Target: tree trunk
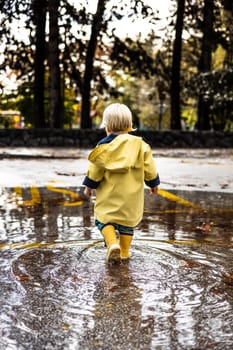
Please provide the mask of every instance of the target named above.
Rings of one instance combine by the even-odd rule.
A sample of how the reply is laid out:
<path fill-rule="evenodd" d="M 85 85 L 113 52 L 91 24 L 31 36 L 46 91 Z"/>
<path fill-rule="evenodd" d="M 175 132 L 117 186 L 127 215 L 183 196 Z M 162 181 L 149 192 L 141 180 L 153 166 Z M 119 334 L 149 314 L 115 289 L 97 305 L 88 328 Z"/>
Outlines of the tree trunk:
<path fill-rule="evenodd" d="M 45 32 L 46 10 L 46 0 L 35 0 L 33 3 L 33 9 L 35 21 L 36 31 L 36 43 L 34 63 L 35 68 L 34 93 L 34 128 L 45 128 L 46 126 L 44 106 L 44 87 L 45 69 L 44 65 L 45 53 Z"/>
<path fill-rule="evenodd" d="M 49 107 L 50 111 L 49 110 L 50 119 L 49 123 L 51 128 L 63 128 L 63 108 L 61 94 L 61 78 L 59 62 L 59 40 L 58 17 L 58 12 L 59 4 L 60 0 L 49 0 L 48 5 L 49 3 L 49 54 L 48 56 L 50 73 L 49 76 L 49 95 L 50 103 Z"/>
<path fill-rule="evenodd" d="M 202 46 L 200 59 L 199 64 L 199 74 L 211 71 L 211 59 L 212 47 L 213 33 L 214 11 L 214 5 L 213 0 L 205 0 L 204 5 L 203 27 L 203 31 Z M 205 100 L 203 95 L 200 94 L 198 102 L 198 125 L 197 123 L 198 130 L 210 130 L 210 110 L 208 101 Z"/>
<path fill-rule="evenodd" d="M 98 35 L 101 28 L 103 17 L 103 12 L 104 14 L 106 0 L 98 0 L 97 10 L 93 18 L 91 34 L 87 49 L 85 66 L 85 70 L 83 84 L 81 94 L 82 94 L 81 115 L 81 125 L 80 125 L 82 129 L 87 129 L 92 127 L 92 122 L 90 114 L 91 96 L 91 82 L 93 75 L 93 67 L 97 42 Z"/>
<path fill-rule="evenodd" d="M 181 66 L 182 46 L 182 37 L 183 25 L 185 5 L 185 0 L 177 0 L 177 12 L 176 27 L 174 45 L 173 49 L 173 53 L 171 73 L 171 129 L 176 130 L 181 130 L 180 102 L 180 70 Z"/>
<path fill-rule="evenodd" d="M 227 50 L 227 53 L 225 61 L 227 67 L 231 67 L 233 64 L 233 20 L 232 22 L 233 14 L 233 1 L 231 0 L 224 0 L 223 2 L 224 10 L 223 14 L 224 18 L 224 25 L 226 26 L 226 30 L 228 33 L 229 38 Z"/>

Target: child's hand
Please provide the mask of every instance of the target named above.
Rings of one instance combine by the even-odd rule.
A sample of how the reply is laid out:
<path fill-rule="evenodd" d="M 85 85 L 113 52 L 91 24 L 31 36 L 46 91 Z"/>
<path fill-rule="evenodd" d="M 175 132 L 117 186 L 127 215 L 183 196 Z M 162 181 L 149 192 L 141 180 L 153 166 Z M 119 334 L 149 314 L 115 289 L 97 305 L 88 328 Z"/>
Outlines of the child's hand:
<path fill-rule="evenodd" d="M 152 187 L 154 188 L 150 188 L 150 195 L 157 194 L 158 190 L 158 187 Z"/>
<path fill-rule="evenodd" d="M 92 189 L 88 187 L 87 186 L 84 190 L 84 192 L 83 192 L 85 196 L 89 198 L 90 200 L 92 193 Z"/>

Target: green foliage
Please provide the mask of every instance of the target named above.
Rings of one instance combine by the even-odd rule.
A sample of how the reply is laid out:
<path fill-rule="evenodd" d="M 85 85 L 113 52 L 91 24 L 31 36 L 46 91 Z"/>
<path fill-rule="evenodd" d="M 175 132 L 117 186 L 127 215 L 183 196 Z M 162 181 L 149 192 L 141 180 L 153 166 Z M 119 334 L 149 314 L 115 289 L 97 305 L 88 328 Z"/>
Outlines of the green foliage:
<path fill-rule="evenodd" d="M 209 80 L 209 93 L 205 94 L 207 100 L 210 102 L 212 115 L 212 122 L 214 130 L 229 130 L 233 121 L 233 88 L 232 90 L 233 84 L 233 68 L 229 69 L 225 69 L 218 71 L 214 71 L 209 77 L 205 75 L 204 80 Z"/>
<path fill-rule="evenodd" d="M 25 83 L 18 87 L 18 91 L 10 94 L 6 94 L 2 96 L 1 101 L 0 108 L 5 111 L 10 110 L 14 110 L 20 112 L 21 116 L 24 118 L 24 122 L 26 127 L 30 127 L 32 122 L 33 108 L 33 101 L 32 84 L 30 83 Z"/>
<path fill-rule="evenodd" d="M 154 64 L 154 60 L 149 51 L 139 40 L 134 41 L 129 38 L 122 40 L 116 37 L 112 51 L 110 57 L 112 64 L 113 68 L 118 69 L 120 68 L 125 70 L 125 71 L 133 76 L 135 76 L 148 78 L 156 72 Z"/>
<path fill-rule="evenodd" d="M 75 101 L 75 91 L 71 89 L 65 89 L 64 94 L 64 128 L 72 128 L 72 126 L 76 123 L 77 115 L 77 104 Z"/>
<path fill-rule="evenodd" d="M 215 71 L 199 74 L 193 81 L 192 85 L 195 89 L 197 95 L 202 95 L 205 101 L 209 103 L 211 114 L 211 125 L 214 130 L 229 130 L 233 121 L 233 92 L 232 88 L 233 84 L 233 68 L 227 69 L 220 69 Z"/>

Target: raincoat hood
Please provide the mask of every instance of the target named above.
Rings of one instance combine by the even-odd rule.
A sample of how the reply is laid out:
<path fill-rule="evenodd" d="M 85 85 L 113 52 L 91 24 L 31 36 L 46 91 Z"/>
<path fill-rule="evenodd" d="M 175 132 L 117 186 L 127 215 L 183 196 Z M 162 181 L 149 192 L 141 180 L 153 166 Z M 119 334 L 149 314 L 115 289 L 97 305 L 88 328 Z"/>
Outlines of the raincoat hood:
<path fill-rule="evenodd" d="M 85 186 L 96 189 L 96 199 L 94 209 L 95 218 L 105 224 L 110 222 L 131 227 L 135 227 L 141 220 L 143 215 L 144 201 L 144 183 L 151 187 L 155 187 L 155 180 L 158 176 L 150 147 L 142 138 L 128 134 L 121 134 L 111 138 L 110 136 L 110 142 L 97 145 L 91 153 L 88 158 L 90 162 L 88 169 L 86 178 L 84 182 Z"/>
<path fill-rule="evenodd" d="M 102 144 L 96 147 L 90 154 L 88 158 L 90 162 L 101 168 L 103 168 L 111 172 L 121 173 L 125 173 L 131 168 L 137 168 L 141 167 L 143 154 L 142 149 L 142 138 L 128 134 L 123 134 L 117 136 L 114 140 L 107 144 Z"/>

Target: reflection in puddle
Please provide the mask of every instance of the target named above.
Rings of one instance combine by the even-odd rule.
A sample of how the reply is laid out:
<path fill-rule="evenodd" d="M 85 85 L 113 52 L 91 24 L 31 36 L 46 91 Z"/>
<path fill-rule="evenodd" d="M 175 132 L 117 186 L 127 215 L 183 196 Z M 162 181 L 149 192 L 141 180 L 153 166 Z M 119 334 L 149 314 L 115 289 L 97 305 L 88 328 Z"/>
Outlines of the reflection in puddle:
<path fill-rule="evenodd" d="M 93 222 L 93 203 L 82 201 L 82 195 L 76 187 L 58 191 L 48 187 L 36 189 L 2 189 L 0 208 L 0 279 L 1 283 L 0 342 L 0 349 L 110 349 L 232 349 L 233 343 L 233 240 L 232 225 L 233 199 L 231 194 L 201 192 L 161 191 L 159 196 L 150 196 L 146 193 L 144 218 L 136 230 L 132 248 L 133 258 L 126 264 L 107 266 L 105 262 L 105 251 L 101 237 Z"/>

